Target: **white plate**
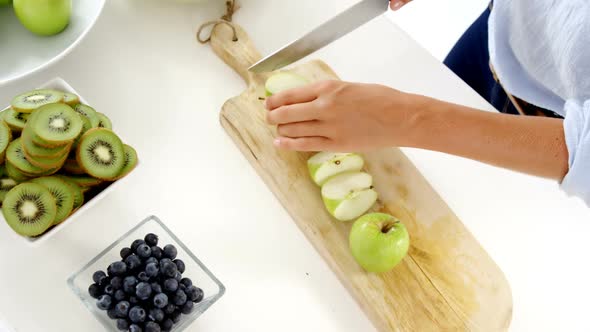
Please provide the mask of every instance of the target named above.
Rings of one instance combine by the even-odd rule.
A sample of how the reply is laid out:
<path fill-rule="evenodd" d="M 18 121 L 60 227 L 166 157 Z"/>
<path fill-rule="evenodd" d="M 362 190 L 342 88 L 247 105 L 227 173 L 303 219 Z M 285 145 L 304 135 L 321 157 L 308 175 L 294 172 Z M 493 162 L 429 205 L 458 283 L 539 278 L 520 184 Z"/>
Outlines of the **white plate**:
<path fill-rule="evenodd" d="M 36 36 L 20 24 L 11 7 L 0 7 L 0 86 L 9 82 L 26 76 L 38 71 L 62 58 L 78 44 L 92 27 L 101 13 L 105 0 L 73 0 L 71 21 L 68 27 L 58 35 L 47 37 Z"/>
<path fill-rule="evenodd" d="M 68 225 L 103 198 L 123 181 L 125 181 L 139 166 L 139 161 L 138 164 L 132 172 L 123 178 L 114 182 L 90 200 L 84 203 L 75 213 L 71 215 L 64 221 L 51 229 L 39 237 L 33 238 L 18 235 L 8 226 L 2 214 L 0 212 L 0 223 L 7 231 L 31 246 L 37 246 L 42 244 Z M 61 91 L 74 93 L 80 97 L 81 102 L 87 104 L 87 101 L 80 95 L 66 82 L 60 78 L 56 78 L 38 87 L 41 88 L 47 88 L 59 90 Z M 116 134 L 123 139 L 119 133 Z M 108 116 L 109 114 L 104 113 Z"/>

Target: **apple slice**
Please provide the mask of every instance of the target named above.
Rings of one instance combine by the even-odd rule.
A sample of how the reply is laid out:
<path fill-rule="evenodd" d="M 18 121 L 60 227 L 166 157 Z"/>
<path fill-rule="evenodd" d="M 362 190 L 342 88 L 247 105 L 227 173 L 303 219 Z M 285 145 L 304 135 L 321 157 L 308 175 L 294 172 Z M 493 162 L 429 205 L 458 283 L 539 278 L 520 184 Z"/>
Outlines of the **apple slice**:
<path fill-rule="evenodd" d="M 310 83 L 306 78 L 290 72 L 280 72 L 275 74 L 268 78 L 265 84 L 266 95 L 271 96 L 274 94 L 287 90 L 299 87 L 304 86 Z"/>
<path fill-rule="evenodd" d="M 320 152 L 311 157 L 308 161 L 308 167 L 311 177 L 316 184 L 320 186 L 324 184 L 328 179 L 334 176 L 345 172 L 360 171 L 364 165 L 364 160 L 360 155 L 353 153 Z"/>
<path fill-rule="evenodd" d="M 377 200 L 378 196 L 377 192 L 372 187 L 372 176 L 367 173 L 361 172 L 348 172 L 336 176 L 331 179 L 322 186 L 321 194 L 326 207 L 332 216 L 341 221 L 349 221 L 358 218 L 369 210 Z"/>

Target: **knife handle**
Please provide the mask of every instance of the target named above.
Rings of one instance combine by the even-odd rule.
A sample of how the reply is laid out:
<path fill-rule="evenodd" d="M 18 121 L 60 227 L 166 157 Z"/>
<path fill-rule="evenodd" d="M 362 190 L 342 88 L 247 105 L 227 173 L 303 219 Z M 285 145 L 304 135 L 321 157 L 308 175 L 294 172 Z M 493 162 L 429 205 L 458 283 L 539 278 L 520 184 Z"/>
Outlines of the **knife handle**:
<path fill-rule="evenodd" d="M 211 33 L 211 45 L 215 53 L 226 63 L 231 67 L 249 84 L 253 79 L 252 73 L 247 69 L 262 58 L 261 54 L 257 50 L 246 32 L 238 25 L 232 22 L 232 23 L 217 24 Z"/>

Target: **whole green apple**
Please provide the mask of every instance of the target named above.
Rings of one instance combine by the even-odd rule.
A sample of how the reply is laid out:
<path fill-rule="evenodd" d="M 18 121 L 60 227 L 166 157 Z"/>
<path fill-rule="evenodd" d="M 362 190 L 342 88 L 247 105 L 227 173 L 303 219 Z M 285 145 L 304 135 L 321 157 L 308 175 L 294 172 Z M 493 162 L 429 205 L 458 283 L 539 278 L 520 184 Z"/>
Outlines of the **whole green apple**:
<path fill-rule="evenodd" d="M 27 29 L 36 34 L 46 36 L 54 35 L 63 31 L 69 25 L 72 8 L 72 0 L 14 0 L 13 3 L 16 15 L 20 21 Z"/>
<path fill-rule="evenodd" d="M 363 216 L 356 221 L 351 230 L 349 238 L 349 243 L 353 256 L 360 266 L 369 272 L 381 273 L 386 272 L 394 268 L 406 255 L 408 251 L 410 243 L 409 235 L 405 226 L 396 218 L 388 214 L 380 213 L 372 213 Z"/>

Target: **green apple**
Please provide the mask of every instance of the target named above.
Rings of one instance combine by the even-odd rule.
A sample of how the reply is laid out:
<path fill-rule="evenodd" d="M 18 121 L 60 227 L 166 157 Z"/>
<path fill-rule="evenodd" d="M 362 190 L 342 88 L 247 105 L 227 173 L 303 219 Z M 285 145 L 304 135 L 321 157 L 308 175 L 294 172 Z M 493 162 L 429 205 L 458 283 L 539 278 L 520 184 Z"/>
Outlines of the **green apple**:
<path fill-rule="evenodd" d="M 359 217 L 368 211 L 377 201 L 378 195 L 372 186 L 372 175 L 362 172 L 347 172 L 336 176 L 327 181 L 321 188 L 321 194 L 326 208 L 334 218 L 340 221 L 350 221 Z"/>
<path fill-rule="evenodd" d="M 408 251 L 410 243 L 409 235 L 405 226 L 396 218 L 388 214 L 380 213 L 373 213 L 362 216 L 354 223 L 349 236 L 349 244 L 353 256 L 360 266 L 369 272 L 381 273 L 389 271 L 395 267 L 406 255 Z"/>
<path fill-rule="evenodd" d="M 274 74 L 268 78 L 265 84 L 266 95 L 271 96 L 277 93 L 291 89 L 299 87 L 304 86 L 310 83 L 307 79 L 299 75 L 289 72 L 281 72 Z"/>
<path fill-rule="evenodd" d="M 13 2 L 15 13 L 19 20 L 27 29 L 36 34 L 44 36 L 48 36 L 57 34 L 63 31 L 69 25 L 72 8 L 72 0 L 14 0 Z"/>
<path fill-rule="evenodd" d="M 321 186 L 330 178 L 341 173 L 353 171 L 360 171 L 364 165 L 364 160 L 360 155 L 353 153 L 320 152 L 311 157 L 308 161 L 308 168 L 311 178 L 317 185 Z"/>

